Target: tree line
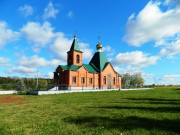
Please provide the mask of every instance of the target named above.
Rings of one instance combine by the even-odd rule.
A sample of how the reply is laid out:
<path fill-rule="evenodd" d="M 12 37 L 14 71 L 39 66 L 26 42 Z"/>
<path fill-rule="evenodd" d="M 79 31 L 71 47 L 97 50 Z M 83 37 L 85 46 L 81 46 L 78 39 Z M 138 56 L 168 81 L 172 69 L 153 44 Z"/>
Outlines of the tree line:
<path fill-rule="evenodd" d="M 39 78 L 37 84 L 37 79 L 35 78 L 28 78 L 10 77 L 0 77 L 0 90 L 38 90 L 46 90 L 51 87 L 54 86 L 53 81 L 52 79 L 43 78 Z M 144 80 L 141 74 L 142 73 L 138 73 L 131 75 L 129 73 L 125 73 L 127 74 L 122 75 L 122 88 L 138 88 L 143 87 L 144 83 Z"/>
<path fill-rule="evenodd" d="M 129 73 L 125 73 L 127 74 L 122 75 L 122 88 L 138 88 L 143 87 L 144 83 L 144 80 L 141 74 L 142 73 L 138 73 L 131 75 Z"/>
<path fill-rule="evenodd" d="M 43 78 L 39 78 L 38 80 L 35 78 L 27 78 L 11 77 L 0 77 L 0 90 L 34 90 L 38 89 L 39 90 L 47 90 L 50 86 L 52 83 L 52 79 Z"/>

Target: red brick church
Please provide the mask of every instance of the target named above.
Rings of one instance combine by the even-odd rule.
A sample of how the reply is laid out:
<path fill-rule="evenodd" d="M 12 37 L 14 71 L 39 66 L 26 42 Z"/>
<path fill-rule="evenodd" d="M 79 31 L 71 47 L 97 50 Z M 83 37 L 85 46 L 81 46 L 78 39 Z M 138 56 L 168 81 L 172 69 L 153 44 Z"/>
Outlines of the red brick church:
<path fill-rule="evenodd" d="M 121 79 L 120 75 L 116 72 L 110 62 L 109 63 L 106 57 L 102 51 L 102 46 L 99 41 L 96 46 L 97 50 L 90 61 L 89 64 L 83 64 L 82 62 L 83 56 L 83 52 L 80 50 L 76 36 L 74 36 L 74 39 L 70 49 L 67 53 L 67 65 L 59 65 L 56 69 L 54 73 L 54 82 L 60 91 L 60 89 L 69 89 L 67 90 L 74 89 L 120 89 L 121 87 Z"/>

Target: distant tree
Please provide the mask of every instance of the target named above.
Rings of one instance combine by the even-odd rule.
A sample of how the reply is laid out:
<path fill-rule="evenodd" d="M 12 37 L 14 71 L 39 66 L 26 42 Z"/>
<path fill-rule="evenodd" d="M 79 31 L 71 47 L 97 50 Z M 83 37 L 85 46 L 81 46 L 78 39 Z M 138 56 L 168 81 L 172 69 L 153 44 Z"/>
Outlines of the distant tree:
<path fill-rule="evenodd" d="M 25 90 L 25 85 L 23 79 L 20 79 L 17 84 L 17 90 L 19 90 L 20 91 Z"/>
<path fill-rule="evenodd" d="M 126 75 L 125 73 L 122 77 L 122 88 L 138 88 L 143 86 L 144 84 L 144 80 L 141 74 L 142 73 L 138 73 L 131 75 L 128 73 Z"/>
<path fill-rule="evenodd" d="M 1 77 L 0 75 L 0 90 L 35 90 L 36 88 L 37 82 L 36 78 L 27 78 L 11 77 Z M 52 83 L 52 79 L 40 78 L 39 77 L 38 90 L 45 90 L 47 89 L 49 84 L 50 84 L 51 81 Z"/>
<path fill-rule="evenodd" d="M 26 90 L 29 90 L 30 86 L 30 78 L 23 78 L 24 85 L 26 86 Z"/>
<path fill-rule="evenodd" d="M 137 73 L 136 75 L 135 73 L 136 82 L 135 86 L 136 84 L 136 87 L 142 87 L 143 86 L 145 81 L 144 80 L 141 73 Z"/>
<path fill-rule="evenodd" d="M 127 73 L 123 75 L 122 78 L 122 88 L 129 88 L 130 87 L 130 83 L 131 75 L 128 73 Z"/>
<path fill-rule="evenodd" d="M 40 90 L 46 90 L 48 86 L 48 82 L 47 79 L 40 79 L 39 81 L 39 85 L 38 85 Z"/>

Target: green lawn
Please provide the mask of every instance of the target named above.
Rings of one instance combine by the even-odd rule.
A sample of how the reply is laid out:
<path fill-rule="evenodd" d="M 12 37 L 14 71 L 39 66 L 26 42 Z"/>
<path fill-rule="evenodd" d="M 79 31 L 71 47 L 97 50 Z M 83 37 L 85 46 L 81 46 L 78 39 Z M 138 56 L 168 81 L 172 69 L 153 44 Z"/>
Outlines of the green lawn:
<path fill-rule="evenodd" d="M 106 135 L 120 134 L 127 135 L 142 135 L 146 134 L 153 135 L 175 135 L 180 134 L 180 88 L 157 88 L 153 90 L 135 91 L 122 91 L 100 92 L 77 93 L 54 95 L 37 96 L 21 95 L 12 95 L 14 99 L 10 99 L 6 102 L 7 95 L 0 96 L 0 135 L 7 134 L 13 134 L 51 135 L 81 135 L 85 134 L 90 135 L 97 135 L 101 134 Z M 16 99 L 16 102 L 12 101 Z"/>

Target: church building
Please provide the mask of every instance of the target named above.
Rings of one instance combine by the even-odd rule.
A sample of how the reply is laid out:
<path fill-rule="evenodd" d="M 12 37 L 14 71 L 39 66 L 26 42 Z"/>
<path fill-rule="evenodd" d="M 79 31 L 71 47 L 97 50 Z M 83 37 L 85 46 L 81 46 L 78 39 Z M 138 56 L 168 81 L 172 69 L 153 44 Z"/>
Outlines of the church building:
<path fill-rule="evenodd" d="M 96 46 L 97 50 L 91 59 L 89 63 L 90 64 L 83 64 L 82 62 L 83 56 L 83 52 L 80 50 L 76 36 L 74 36 L 74 39 L 70 49 L 67 53 L 67 65 L 59 65 L 56 69 L 54 73 L 54 82 L 56 86 L 58 86 L 59 90 L 63 89 L 70 90 L 77 89 L 75 90 L 90 89 L 119 89 L 121 88 L 121 79 L 120 75 L 116 72 L 110 62 L 109 63 L 106 57 L 102 51 L 102 46 L 99 41 Z"/>

